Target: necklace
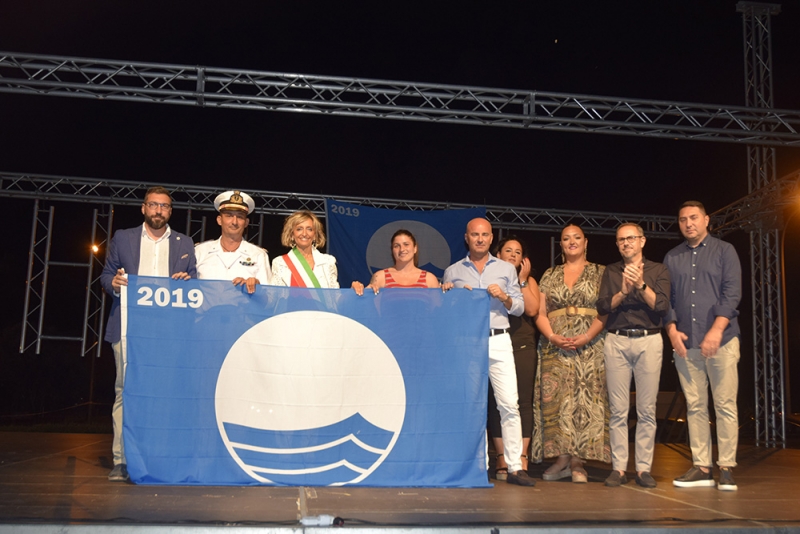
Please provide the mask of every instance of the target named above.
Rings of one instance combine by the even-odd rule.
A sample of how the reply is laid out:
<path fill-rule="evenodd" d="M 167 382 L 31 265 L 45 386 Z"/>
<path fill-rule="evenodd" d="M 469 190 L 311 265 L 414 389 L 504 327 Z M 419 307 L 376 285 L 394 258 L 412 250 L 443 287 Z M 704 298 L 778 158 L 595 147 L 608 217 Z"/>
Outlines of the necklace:
<path fill-rule="evenodd" d="M 568 263 L 565 265 L 565 269 L 569 272 L 576 272 L 580 271 L 585 268 L 586 263 L 582 263 L 579 265 L 573 266 L 572 264 Z"/>
<path fill-rule="evenodd" d="M 220 245 L 223 251 L 226 252 L 234 252 L 239 249 L 240 242 L 234 249 L 230 250 L 229 250 L 223 245 L 221 239 L 220 241 Z"/>

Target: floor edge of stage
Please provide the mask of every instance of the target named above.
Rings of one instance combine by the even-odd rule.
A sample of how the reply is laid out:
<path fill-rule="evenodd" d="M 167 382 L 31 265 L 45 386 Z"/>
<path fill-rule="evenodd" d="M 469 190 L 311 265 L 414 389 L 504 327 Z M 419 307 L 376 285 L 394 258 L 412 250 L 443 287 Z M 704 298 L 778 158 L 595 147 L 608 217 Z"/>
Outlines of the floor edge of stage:
<path fill-rule="evenodd" d="M 521 532 L 554 532 L 568 529 L 575 532 L 655 532 L 679 528 L 697 533 L 718 532 L 722 529 L 739 532 L 800 532 L 800 449 L 769 449 L 740 444 L 738 465 L 734 471 L 739 491 L 720 491 L 714 487 L 675 488 L 671 481 L 691 466 L 691 454 L 686 444 L 657 444 L 652 473 L 659 485 L 653 489 L 640 488 L 633 482 L 634 471 L 630 464 L 627 484 L 613 489 L 603 484 L 611 466 L 596 462 L 587 462 L 588 484 L 573 484 L 569 478 L 549 483 L 540 479 L 546 464 L 530 466 L 530 474 L 538 480 L 535 488 L 526 488 L 492 480 L 494 487 L 477 489 L 433 488 L 210 486 L 154 486 L 108 482 L 111 436 L 106 434 L 66 434 L 0 431 L 0 534 L 19 532 L 26 534 L 102 532 L 216 532 L 222 529 L 290 534 L 328 528 L 302 525 L 299 518 L 343 517 L 343 528 L 357 528 L 362 532 L 403 533 L 413 530 L 447 534 L 494 532 L 505 528 Z"/>

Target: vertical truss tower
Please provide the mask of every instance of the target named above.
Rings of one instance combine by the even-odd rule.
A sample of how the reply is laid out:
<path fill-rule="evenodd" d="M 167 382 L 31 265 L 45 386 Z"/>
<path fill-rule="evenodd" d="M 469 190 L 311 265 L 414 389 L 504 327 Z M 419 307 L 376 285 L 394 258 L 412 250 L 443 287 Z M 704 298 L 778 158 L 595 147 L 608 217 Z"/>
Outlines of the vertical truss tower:
<path fill-rule="evenodd" d="M 777 223 L 778 214 L 764 220 L 750 232 L 750 258 L 752 277 L 754 382 L 755 388 L 755 424 L 756 444 L 771 447 L 786 445 L 783 353 L 785 348 L 782 329 L 783 317 L 780 234 Z M 743 14 L 745 95 L 747 107 L 770 109 L 774 107 L 773 96 L 771 38 L 771 17 L 780 13 L 780 5 L 742 1 L 737 4 L 737 10 Z M 750 193 L 776 181 L 776 153 L 773 147 L 748 145 L 748 184 Z"/>
<path fill-rule="evenodd" d="M 55 215 L 55 206 L 42 207 L 38 198 L 34 201 L 33 216 L 28 262 L 27 280 L 19 352 L 22 353 L 35 346 L 36 355 L 40 353 L 42 340 L 77 341 L 81 343 L 81 356 L 93 352 L 100 356 L 105 316 L 105 294 L 99 282 L 104 264 L 104 257 L 99 257 L 93 250 L 88 252 L 89 256 L 87 262 L 59 261 L 52 258 L 51 249 Z M 86 281 L 82 332 L 81 336 L 51 335 L 44 333 L 49 271 L 54 268 L 59 269 L 65 268 L 83 270 L 87 273 Z M 110 240 L 113 220 L 113 205 L 109 203 L 103 213 L 94 208 L 90 242 L 105 251 Z"/>

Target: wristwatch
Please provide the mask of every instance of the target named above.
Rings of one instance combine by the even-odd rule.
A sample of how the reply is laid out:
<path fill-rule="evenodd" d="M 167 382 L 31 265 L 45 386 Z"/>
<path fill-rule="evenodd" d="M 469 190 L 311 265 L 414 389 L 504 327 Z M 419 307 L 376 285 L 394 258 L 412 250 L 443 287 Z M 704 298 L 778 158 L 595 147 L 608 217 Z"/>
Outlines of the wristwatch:
<path fill-rule="evenodd" d="M 641 291 L 642 291 L 646 290 L 647 286 L 647 285 L 644 281 L 642 285 L 639 289 Z"/>
<path fill-rule="evenodd" d="M 520 283 L 520 288 L 524 288 L 527 287 L 528 283 L 529 282 L 525 281 Z"/>

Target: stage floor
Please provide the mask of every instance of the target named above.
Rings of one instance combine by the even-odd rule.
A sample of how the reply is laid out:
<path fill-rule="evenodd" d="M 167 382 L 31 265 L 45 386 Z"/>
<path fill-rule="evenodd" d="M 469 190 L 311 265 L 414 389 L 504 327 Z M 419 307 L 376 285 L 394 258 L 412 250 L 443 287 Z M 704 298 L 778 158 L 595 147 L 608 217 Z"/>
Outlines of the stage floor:
<path fill-rule="evenodd" d="M 735 477 L 740 490 L 725 493 L 713 488 L 678 489 L 670 481 L 690 467 L 690 453 L 686 445 L 657 445 L 653 473 L 659 487 L 647 491 L 631 482 L 616 489 L 602 485 L 610 467 L 600 463 L 589 463 L 590 484 L 576 485 L 570 481 L 544 482 L 540 478 L 545 465 L 532 467 L 530 471 L 538 480 L 536 488 L 519 487 L 500 482 L 490 489 L 373 488 L 339 487 L 225 487 L 145 486 L 109 482 L 111 435 L 98 434 L 67 434 L 0 432 L 0 532 L 56 532 L 43 526 L 68 525 L 73 533 L 90 526 L 126 525 L 129 530 L 147 525 L 163 527 L 215 527 L 248 526 L 298 530 L 300 518 L 328 514 L 343 518 L 345 527 L 400 528 L 432 527 L 438 530 L 448 527 L 514 527 L 594 529 L 640 529 L 689 528 L 695 531 L 720 529 L 800 531 L 800 449 L 763 449 L 741 444 Z"/>

